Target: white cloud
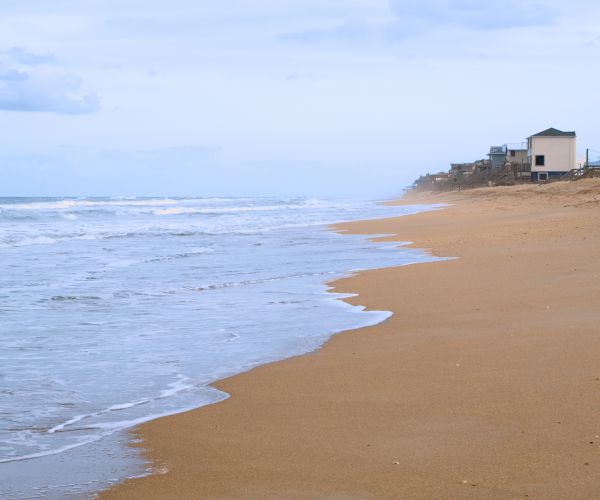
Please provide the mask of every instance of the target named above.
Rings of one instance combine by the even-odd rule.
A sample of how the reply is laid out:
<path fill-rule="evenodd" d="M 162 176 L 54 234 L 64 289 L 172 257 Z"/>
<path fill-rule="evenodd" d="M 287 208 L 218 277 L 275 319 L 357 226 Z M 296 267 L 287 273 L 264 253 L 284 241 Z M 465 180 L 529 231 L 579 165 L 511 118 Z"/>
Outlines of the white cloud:
<path fill-rule="evenodd" d="M 15 62 L 28 66 L 35 66 L 47 64 L 54 64 L 58 61 L 55 56 L 51 54 L 39 54 L 31 52 L 22 47 L 13 47 L 4 52 L 4 54 Z"/>
<path fill-rule="evenodd" d="M 56 57 L 50 54 L 37 54 L 20 47 L 15 47 L 0 53 L 0 110 L 27 112 L 46 112 L 71 115 L 92 113 L 99 109 L 99 98 L 95 93 L 85 91 L 81 80 L 78 76 L 62 72 L 56 65 L 57 61 Z"/>
<path fill-rule="evenodd" d="M 477 29 L 503 29 L 527 26 L 551 25 L 555 22 L 557 14 L 553 7 L 547 2 L 533 2 L 525 0 L 488 0 L 484 2 L 477 0 L 389 0 L 390 8 L 398 17 L 402 21 L 411 21 L 419 23 L 425 27 L 445 24 L 462 26 Z"/>

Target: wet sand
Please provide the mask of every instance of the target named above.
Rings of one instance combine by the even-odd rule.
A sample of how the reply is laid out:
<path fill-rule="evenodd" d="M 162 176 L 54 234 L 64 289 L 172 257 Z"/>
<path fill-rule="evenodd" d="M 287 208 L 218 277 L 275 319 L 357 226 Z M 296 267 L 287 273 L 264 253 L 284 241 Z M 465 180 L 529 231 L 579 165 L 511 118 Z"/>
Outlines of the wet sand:
<path fill-rule="evenodd" d="M 273 498 L 478 498 L 541 498 L 545 499 L 600 498 L 600 180 L 585 180 L 576 182 L 483 189 L 436 195 L 410 196 L 400 202 L 452 203 L 448 209 L 406 217 L 340 225 L 337 230 L 371 234 L 396 234 L 388 241 L 408 241 L 439 256 L 459 257 L 453 260 L 364 272 L 335 283 L 336 291 L 358 293 L 350 302 L 395 312 L 392 318 L 377 326 L 338 334 L 318 352 L 269 365 L 215 384 L 232 396 L 226 402 L 144 424 L 135 430 L 158 472 L 154 476 L 131 480 L 101 495 L 102 499 Z"/>

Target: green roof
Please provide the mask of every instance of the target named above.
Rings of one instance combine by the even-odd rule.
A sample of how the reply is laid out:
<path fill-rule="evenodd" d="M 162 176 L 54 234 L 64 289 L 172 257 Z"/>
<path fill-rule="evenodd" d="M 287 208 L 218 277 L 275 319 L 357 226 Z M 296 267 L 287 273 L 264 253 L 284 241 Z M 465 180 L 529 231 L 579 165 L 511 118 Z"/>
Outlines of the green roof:
<path fill-rule="evenodd" d="M 533 135 L 530 137 L 546 137 L 550 136 L 555 137 L 575 137 L 576 133 L 573 131 L 569 131 L 567 132 L 558 130 L 558 129 L 553 128 L 549 128 L 549 129 L 543 131 L 539 133 Z"/>

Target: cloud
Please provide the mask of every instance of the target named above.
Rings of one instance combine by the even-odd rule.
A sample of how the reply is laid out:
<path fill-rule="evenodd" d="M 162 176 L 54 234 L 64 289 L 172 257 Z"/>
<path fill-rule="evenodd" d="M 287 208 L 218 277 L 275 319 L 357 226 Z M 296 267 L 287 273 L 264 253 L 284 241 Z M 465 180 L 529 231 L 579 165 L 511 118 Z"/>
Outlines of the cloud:
<path fill-rule="evenodd" d="M 501 30 L 513 28 L 554 25 L 559 13 L 550 6 L 548 0 L 543 4 L 520 0 L 489 0 L 485 2 L 478 0 L 388 0 L 391 16 L 386 19 L 359 19 L 345 20 L 328 26 L 285 33 L 277 37 L 278 41 L 307 45 L 325 42 L 360 43 L 379 41 L 397 41 L 438 28 L 453 26 L 475 30 Z"/>
<path fill-rule="evenodd" d="M 473 30 L 501 30 L 513 28 L 554 25 L 559 14 L 550 4 L 553 0 L 541 0 L 542 3 L 535 3 L 530 0 L 489 0 L 485 2 L 478 0 L 388 0 L 390 14 L 389 18 L 357 18 L 342 20 L 327 26 L 284 33 L 277 36 L 277 41 L 307 45 L 321 43 L 347 43 L 363 44 L 367 42 L 392 42 L 440 28 L 453 26 Z"/>
<path fill-rule="evenodd" d="M 28 66 L 35 66 L 47 64 L 54 64 L 58 62 L 55 56 L 51 54 L 38 54 L 27 51 L 24 47 L 14 47 L 7 50 L 6 53 L 10 59 L 11 59 L 15 62 Z"/>
<path fill-rule="evenodd" d="M 286 42 L 304 44 L 309 44 L 321 42 L 331 42 L 340 41 L 346 43 L 357 42 L 361 42 L 369 39 L 372 34 L 371 26 L 366 21 L 358 20 L 347 20 L 327 27 L 303 30 L 280 34 L 276 37 L 279 41 Z"/>
<path fill-rule="evenodd" d="M 424 29 L 440 25 L 454 25 L 483 30 L 505 29 L 531 26 L 541 26 L 554 24 L 557 14 L 552 7 L 546 4 L 520 0 L 488 0 L 484 2 L 477 0 L 389 0 L 390 8 L 401 23 L 409 25 L 414 23 Z"/>
<path fill-rule="evenodd" d="M 42 76 L 33 75 L 29 73 L 10 70 L 0 74 L 0 110 L 31 112 L 49 112 L 74 115 L 91 113 L 99 110 L 99 99 L 94 93 L 81 94 L 81 80 L 77 77 L 68 75 Z"/>
<path fill-rule="evenodd" d="M 75 115 L 91 113 L 99 110 L 99 99 L 96 94 L 84 91 L 81 78 L 75 75 L 62 73 L 55 65 L 59 62 L 53 55 L 47 54 L 42 55 L 29 52 L 23 48 L 16 47 L 0 53 L 0 110 L 26 112 L 48 112 L 69 115 Z"/>

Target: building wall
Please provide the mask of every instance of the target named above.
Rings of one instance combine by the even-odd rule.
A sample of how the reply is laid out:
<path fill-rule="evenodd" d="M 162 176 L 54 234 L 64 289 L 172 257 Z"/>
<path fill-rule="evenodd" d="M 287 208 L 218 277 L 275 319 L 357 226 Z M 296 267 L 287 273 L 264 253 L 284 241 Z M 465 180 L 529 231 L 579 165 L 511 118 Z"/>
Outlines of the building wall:
<path fill-rule="evenodd" d="M 501 154 L 495 153 L 493 154 L 489 154 L 489 155 L 491 162 L 491 167 L 494 168 L 499 168 L 503 167 L 507 159 L 505 154 Z"/>
<path fill-rule="evenodd" d="M 518 150 L 509 150 L 507 156 L 507 161 L 512 163 L 515 164 L 527 164 L 528 162 L 528 154 L 527 150 L 520 149 Z M 515 156 L 511 156 L 511 151 L 515 151 Z"/>
<path fill-rule="evenodd" d="M 530 152 L 531 168 L 532 172 L 565 172 L 570 170 L 576 168 L 576 137 L 531 137 L 531 148 Z M 534 158 L 538 155 L 545 155 L 545 162 L 544 166 L 537 166 Z"/>
<path fill-rule="evenodd" d="M 539 182 L 545 180 L 550 180 L 560 178 L 563 174 L 563 172 L 547 172 L 546 175 L 547 179 L 540 179 L 540 174 L 542 174 L 545 172 L 531 172 L 531 181 L 534 182 Z"/>

